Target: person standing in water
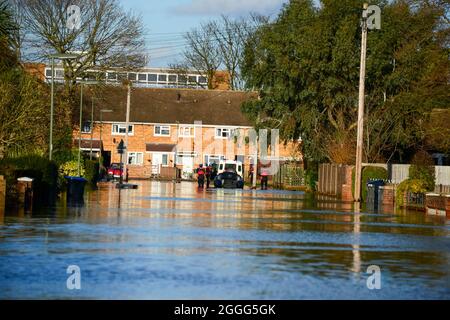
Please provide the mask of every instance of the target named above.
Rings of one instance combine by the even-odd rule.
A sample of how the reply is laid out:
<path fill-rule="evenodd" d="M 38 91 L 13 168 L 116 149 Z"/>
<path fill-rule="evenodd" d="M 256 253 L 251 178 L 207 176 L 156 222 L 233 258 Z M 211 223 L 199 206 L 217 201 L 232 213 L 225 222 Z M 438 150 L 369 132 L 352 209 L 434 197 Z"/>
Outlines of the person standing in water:
<path fill-rule="evenodd" d="M 261 168 L 261 174 L 260 172 L 261 178 L 261 190 L 267 190 L 268 182 L 268 174 L 269 176 L 268 168 Z"/>
<path fill-rule="evenodd" d="M 196 171 L 197 175 L 198 185 L 199 188 L 203 188 L 204 187 L 205 177 L 205 169 L 204 169 L 202 164 L 200 164 Z"/>

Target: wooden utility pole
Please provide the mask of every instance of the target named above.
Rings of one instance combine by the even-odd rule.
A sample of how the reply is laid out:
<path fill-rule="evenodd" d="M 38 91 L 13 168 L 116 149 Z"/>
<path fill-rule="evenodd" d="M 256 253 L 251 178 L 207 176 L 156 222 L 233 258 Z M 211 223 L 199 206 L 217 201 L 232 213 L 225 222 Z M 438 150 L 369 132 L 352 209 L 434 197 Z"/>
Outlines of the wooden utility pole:
<path fill-rule="evenodd" d="M 373 5 L 369 6 L 366 2 L 363 6 L 363 12 L 361 24 L 362 29 L 361 52 L 360 82 L 359 87 L 359 98 L 357 130 L 357 144 L 356 157 L 355 180 L 355 202 L 361 202 L 361 188 L 362 166 L 363 144 L 364 109 L 365 99 L 365 82 L 366 66 L 367 40 L 368 30 L 381 29 L 381 11 L 380 7 Z"/>
<path fill-rule="evenodd" d="M 253 153 L 254 151 L 253 160 L 253 167 L 252 186 L 255 190 L 257 185 L 258 164 L 258 146 L 259 142 L 258 137 L 258 135 L 255 131 L 255 135 L 253 138 L 251 134 L 250 136 L 250 140 L 254 140 L 250 142 L 253 143 L 254 143 L 254 148 Z"/>
<path fill-rule="evenodd" d="M 127 101 L 126 114 L 126 126 L 125 145 L 125 154 L 124 169 L 122 175 L 125 175 L 125 180 L 128 181 L 127 170 L 129 158 L 128 155 L 128 144 L 129 126 L 130 114 L 131 94 L 131 83 L 128 83 Z"/>
<path fill-rule="evenodd" d="M 366 63 L 367 41 L 368 28 L 367 25 L 367 12 L 368 4 L 364 4 L 364 11 L 362 21 L 362 30 L 361 53 L 360 79 L 359 88 L 359 104 L 358 109 L 357 132 L 356 160 L 355 177 L 355 192 L 354 197 L 356 202 L 361 202 L 361 183 L 362 165 L 363 143 L 364 107 L 365 101 L 365 79 Z"/>
<path fill-rule="evenodd" d="M 256 189 L 257 181 L 258 165 L 257 167 L 258 161 L 257 159 L 258 155 L 259 154 L 255 153 L 253 161 L 254 162 L 253 166 L 252 187 Z"/>

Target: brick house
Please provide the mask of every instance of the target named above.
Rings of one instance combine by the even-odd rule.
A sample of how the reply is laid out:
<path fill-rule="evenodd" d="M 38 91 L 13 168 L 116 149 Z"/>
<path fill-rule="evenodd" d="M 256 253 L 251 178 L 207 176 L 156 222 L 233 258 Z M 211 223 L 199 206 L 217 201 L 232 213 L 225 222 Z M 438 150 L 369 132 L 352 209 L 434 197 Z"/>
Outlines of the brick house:
<path fill-rule="evenodd" d="M 190 178 L 195 168 L 200 164 L 217 162 L 223 159 L 240 160 L 248 167 L 252 160 L 252 149 L 249 142 L 249 132 L 253 128 L 241 111 L 241 105 L 246 99 L 256 98 L 256 93 L 232 91 L 183 89 L 179 88 L 132 88 L 131 97 L 127 153 L 123 160 L 127 165 L 130 178 L 149 178 L 160 174 L 162 168 L 176 166 L 181 169 L 184 178 Z M 117 151 L 117 146 L 122 139 L 126 142 L 126 120 L 127 88 L 119 86 L 108 86 L 95 89 L 95 94 L 88 90 L 83 101 L 83 123 L 81 135 L 81 150 L 88 154 L 92 151 L 96 157 L 102 152 L 105 166 L 114 163 L 120 162 L 120 156 Z M 272 160 L 301 160 L 299 144 L 294 142 L 286 144 L 277 143 L 273 148 Z M 78 146 L 79 128 L 73 131 L 75 145 Z M 94 122 L 92 127 L 90 121 L 92 110 Z"/>

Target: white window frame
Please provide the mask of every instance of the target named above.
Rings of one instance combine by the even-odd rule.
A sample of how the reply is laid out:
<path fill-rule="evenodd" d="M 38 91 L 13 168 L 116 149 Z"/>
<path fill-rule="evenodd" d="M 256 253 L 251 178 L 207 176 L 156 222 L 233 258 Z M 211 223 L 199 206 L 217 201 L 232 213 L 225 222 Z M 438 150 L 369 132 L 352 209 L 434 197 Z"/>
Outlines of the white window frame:
<path fill-rule="evenodd" d="M 230 139 L 233 135 L 233 131 L 236 130 L 232 128 L 220 127 L 215 127 L 215 138 L 218 139 Z M 223 134 L 224 130 L 225 131 L 229 132 L 228 136 L 224 137 Z M 218 134 L 218 130 L 220 130 L 221 134 L 219 136 Z"/>
<path fill-rule="evenodd" d="M 82 125 L 81 132 L 83 134 L 88 134 L 92 133 L 93 128 L 92 124 L 90 120 L 86 121 L 84 121 Z M 89 131 L 85 131 L 86 123 L 89 123 Z"/>
<path fill-rule="evenodd" d="M 171 126 L 169 125 L 163 125 L 157 124 L 159 125 L 154 125 L 154 136 L 166 137 L 170 137 L 171 133 Z M 168 134 L 163 134 L 161 133 L 163 129 L 162 130 L 163 126 L 166 129 L 168 129 Z M 157 127 L 160 127 L 160 133 L 157 133 L 156 130 Z"/>
<path fill-rule="evenodd" d="M 224 161 L 225 160 L 225 156 L 224 155 L 212 154 L 204 154 L 204 159 L 202 160 L 206 160 L 206 157 L 208 161 L 205 161 L 205 165 L 209 165 L 211 163 L 210 159 L 211 157 L 216 158 L 218 158 L 219 162 L 217 164 L 221 163 L 220 162 L 220 161 Z"/>
<path fill-rule="evenodd" d="M 197 153 L 193 152 L 185 152 L 181 151 L 175 154 L 175 161 L 176 165 L 183 165 L 183 161 L 179 162 L 177 161 L 183 157 L 186 157 L 193 158 L 195 162 L 195 158 L 197 157 Z"/>
<path fill-rule="evenodd" d="M 127 155 L 127 164 L 130 165 L 142 166 L 144 161 L 144 153 L 142 152 L 128 152 Z M 134 156 L 134 162 L 130 163 L 130 157 L 133 156 Z M 139 156 L 140 154 L 140 159 L 141 161 L 139 163 Z"/>
<path fill-rule="evenodd" d="M 195 137 L 195 126 L 188 125 L 184 125 L 179 127 L 179 137 L 191 137 L 189 138 Z M 193 131 L 193 133 L 191 134 L 189 133 L 187 136 L 185 133 L 188 128 L 189 130 L 189 132 Z"/>
<path fill-rule="evenodd" d="M 122 133 L 120 132 L 116 132 L 114 131 L 114 127 L 117 126 L 120 131 L 120 128 L 124 128 L 126 131 L 126 124 L 117 123 L 113 123 L 111 127 L 112 136 L 113 135 L 117 135 L 122 136 L 126 135 L 126 132 Z M 129 137 L 134 135 L 134 125 L 130 124 L 129 127 L 131 127 L 131 131 L 128 132 Z"/>

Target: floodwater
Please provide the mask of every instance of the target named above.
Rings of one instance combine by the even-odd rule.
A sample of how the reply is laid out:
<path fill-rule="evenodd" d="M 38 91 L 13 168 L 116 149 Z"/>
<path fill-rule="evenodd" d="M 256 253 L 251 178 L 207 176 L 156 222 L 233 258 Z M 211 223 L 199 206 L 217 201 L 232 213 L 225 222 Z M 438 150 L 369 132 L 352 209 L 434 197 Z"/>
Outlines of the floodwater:
<path fill-rule="evenodd" d="M 389 208 L 379 212 L 355 211 L 350 204 L 343 204 L 326 198 L 318 200 L 303 192 L 212 190 L 199 192 L 194 183 L 182 183 L 137 181 L 138 190 L 117 190 L 112 183 L 85 194 L 85 204 L 80 207 L 70 207 L 62 199 L 55 207 L 28 214 L 21 212 L 8 212 L 0 218 L 0 299 L 30 298 L 122 299 L 450 299 L 450 221 L 444 217 L 428 216 L 421 212 L 396 212 Z M 81 290 L 68 290 L 67 285 L 67 267 L 76 264 L 80 269 Z M 380 268 L 380 289 L 368 290 L 367 281 L 374 283 L 367 270 L 373 264 Z"/>

